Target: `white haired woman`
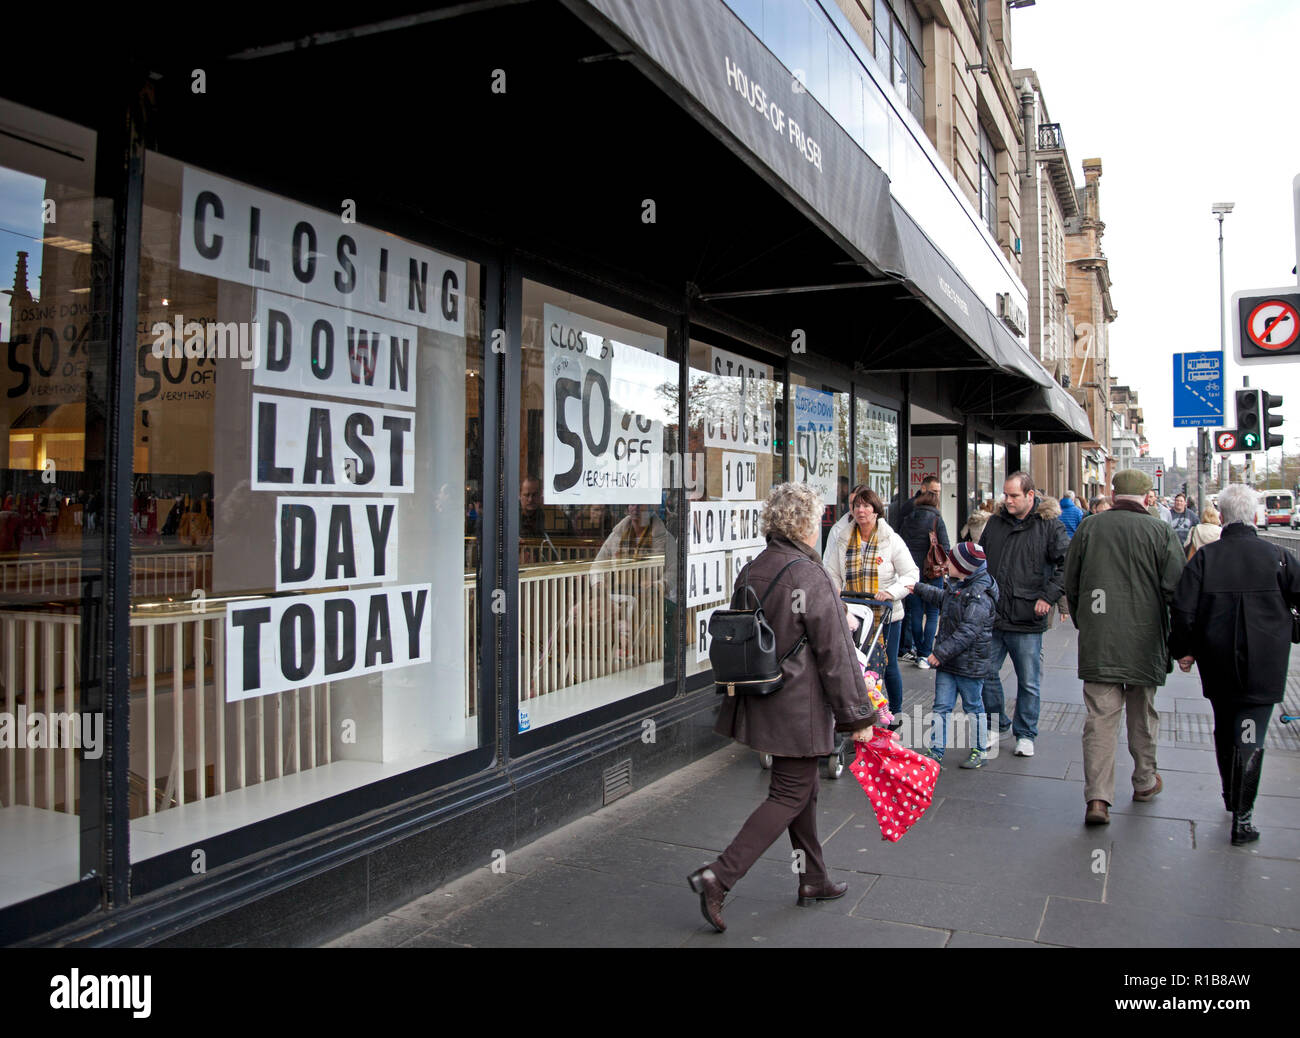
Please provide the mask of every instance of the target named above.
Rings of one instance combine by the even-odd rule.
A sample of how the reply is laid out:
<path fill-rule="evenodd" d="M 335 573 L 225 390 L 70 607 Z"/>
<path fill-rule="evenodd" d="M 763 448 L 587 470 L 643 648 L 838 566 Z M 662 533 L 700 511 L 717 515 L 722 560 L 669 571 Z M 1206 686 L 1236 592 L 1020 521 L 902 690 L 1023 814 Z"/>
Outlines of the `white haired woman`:
<path fill-rule="evenodd" d="M 1260 839 L 1253 823 L 1253 808 L 1260 781 L 1265 734 L 1274 706 L 1283 699 L 1289 660 L 1292 627 L 1291 606 L 1300 607 L 1300 562 L 1289 552 L 1258 537 L 1254 526 L 1259 495 L 1246 485 L 1232 484 L 1219 495 L 1218 506 L 1224 525 L 1219 539 L 1200 548 L 1186 565 L 1173 599 L 1170 650 L 1185 673 L 1197 663 L 1204 695 L 1211 703 L 1215 720 L 1214 740 L 1225 808 L 1232 812 L 1231 844 L 1242 845 Z"/>
<path fill-rule="evenodd" d="M 767 696 L 729 696 L 724 699 L 713 731 L 773 757 L 769 795 L 745 823 L 718 859 L 688 876 L 690 887 L 700 895 L 704 918 L 719 932 L 725 929 L 721 911 L 725 895 L 783 832 L 787 832 L 802 865 L 797 900 L 800 905 L 837 899 L 847 891 L 847 883 L 832 880 L 824 862 L 817 832 L 818 767 L 820 759 L 835 751 L 835 731 L 852 732 L 855 739 L 869 739 L 876 714 L 870 702 L 840 599 L 814 547 L 820 541 L 823 506 L 818 492 L 805 484 L 785 483 L 771 489 L 760 523 L 768 545 L 736 578 L 733 608 L 753 608 L 754 598 L 742 589 L 747 584 L 760 599 L 767 595 L 763 613 L 774 634 L 778 658 L 805 639 L 780 665 L 784 681 L 780 690 Z"/>

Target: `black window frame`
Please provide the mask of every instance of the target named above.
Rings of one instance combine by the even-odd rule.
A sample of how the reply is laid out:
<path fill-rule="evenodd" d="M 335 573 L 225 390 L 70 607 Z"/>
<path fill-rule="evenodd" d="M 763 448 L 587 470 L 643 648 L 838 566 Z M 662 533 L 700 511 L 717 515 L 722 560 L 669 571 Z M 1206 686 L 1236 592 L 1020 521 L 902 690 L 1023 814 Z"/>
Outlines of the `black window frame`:
<path fill-rule="evenodd" d="M 924 23 L 912 0 L 875 0 L 873 15 L 873 52 L 887 80 L 903 100 L 906 106 L 919 123 L 924 123 L 925 112 L 924 69 L 921 35 Z M 898 52 L 901 48 L 907 52 L 900 56 Z M 889 23 L 883 24 L 886 17 Z M 901 78 L 898 72 L 901 66 Z"/>

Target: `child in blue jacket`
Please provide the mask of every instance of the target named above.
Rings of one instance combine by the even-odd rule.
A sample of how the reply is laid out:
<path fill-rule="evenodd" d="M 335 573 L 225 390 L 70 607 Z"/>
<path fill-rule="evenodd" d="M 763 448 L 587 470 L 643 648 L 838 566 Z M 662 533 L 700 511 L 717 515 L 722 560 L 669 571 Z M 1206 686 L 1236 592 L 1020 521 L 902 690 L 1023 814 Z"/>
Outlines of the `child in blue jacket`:
<path fill-rule="evenodd" d="M 960 768 L 981 768 L 985 761 L 988 742 L 988 722 L 982 703 L 983 682 L 992 661 L 992 631 L 997 609 L 998 588 L 988 571 L 984 550 L 974 542 L 960 542 L 949 552 L 947 585 L 942 589 L 919 583 L 908 589 L 928 603 L 940 605 L 940 618 L 936 644 L 928 660 L 936 670 L 932 749 L 920 751 L 941 763 L 949 738 L 950 714 L 960 693 L 966 718 L 975 722 L 974 746 Z"/>

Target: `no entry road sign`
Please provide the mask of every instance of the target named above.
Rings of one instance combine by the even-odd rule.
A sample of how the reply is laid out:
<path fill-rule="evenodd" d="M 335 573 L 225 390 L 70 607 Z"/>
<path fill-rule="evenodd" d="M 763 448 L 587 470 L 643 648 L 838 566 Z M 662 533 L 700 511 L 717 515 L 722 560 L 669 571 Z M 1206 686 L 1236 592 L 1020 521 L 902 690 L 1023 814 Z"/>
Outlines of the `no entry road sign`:
<path fill-rule="evenodd" d="M 1242 363 L 1261 363 L 1287 361 L 1300 357 L 1300 289 L 1291 288 L 1255 290 L 1234 294 L 1234 342 L 1238 361 Z"/>

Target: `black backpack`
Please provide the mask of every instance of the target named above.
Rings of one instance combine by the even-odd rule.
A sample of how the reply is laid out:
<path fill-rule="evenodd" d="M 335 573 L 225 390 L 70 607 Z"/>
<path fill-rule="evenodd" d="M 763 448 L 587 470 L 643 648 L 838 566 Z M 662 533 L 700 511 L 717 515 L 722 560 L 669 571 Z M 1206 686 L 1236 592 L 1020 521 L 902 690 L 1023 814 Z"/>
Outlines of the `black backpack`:
<path fill-rule="evenodd" d="M 783 655 L 777 657 L 774 633 L 764 617 L 763 605 L 784 572 L 801 559 L 795 559 L 788 563 L 776 574 L 755 610 L 734 609 L 716 610 L 711 616 L 708 629 L 710 637 L 709 657 L 715 676 L 715 690 L 718 694 L 767 696 L 778 691 L 783 687 L 782 663 L 801 649 L 808 639 L 805 634 Z M 736 593 L 744 592 L 758 599 L 747 579 L 748 565 L 741 574 L 744 584 Z"/>

